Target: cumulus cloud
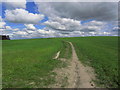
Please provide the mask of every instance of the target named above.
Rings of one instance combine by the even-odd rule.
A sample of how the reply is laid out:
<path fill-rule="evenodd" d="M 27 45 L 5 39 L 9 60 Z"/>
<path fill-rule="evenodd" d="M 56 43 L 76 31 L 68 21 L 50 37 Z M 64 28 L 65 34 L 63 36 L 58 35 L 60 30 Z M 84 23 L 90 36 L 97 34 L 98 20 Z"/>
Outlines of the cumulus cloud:
<path fill-rule="evenodd" d="M 64 18 L 56 17 L 52 19 L 50 17 L 50 20 L 44 23 L 46 25 L 50 28 L 56 30 L 61 31 L 61 33 L 66 33 L 76 31 L 86 32 L 99 31 L 103 28 L 106 23 L 105 22 L 97 21 L 94 20 L 89 22 L 82 25 L 80 22 L 80 21 L 68 18 Z"/>
<path fill-rule="evenodd" d="M 50 27 L 50 28 L 59 29 L 66 30 L 65 26 L 60 24 L 61 23 L 57 22 L 48 21 L 44 23 L 46 25 Z"/>
<path fill-rule="evenodd" d="M 26 8 L 26 0 L 18 0 L 12 1 L 8 0 L 4 0 L 4 5 L 5 5 L 7 9 L 11 9 L 22 8 Z"/>
<path fill-rule="evenodd" d="M 56 31 L 52 30 L 46 30 L 42 29 L 44 30 L 39 29 L 37 32 L 44 37 L 53 37 L 58 36 L 58 33 Z"/>
<path fill-rule="evenodd" d="M 13 32 L 13 34 L 18 35 L 27 35 L 28 33 L 24 31 L 16 31 L 18 32 Z"/>
<path fill-rule="evenodd" d="M 100 21 L 92 20 L 92 21 L 85 23 L 84 24 L 84 25 L 97 26 L 105 25 L 107 23 Z"/>
<path fill-rule="evenodd" d="M 44 15 L 42 14 L 36 14 L 30 13 L 24 9 L 17 9 L 13 10 L 6 10 L 5 13 L 5 19 L 11 22 L 16 23 L 21 23 L 32 24 L 36 24 L 40 22 L 38 21 L 41 21 L 44 17 Z"/>
<path fill-rule="evenodd" d="M 34 0 L 37 2 L 119 2 L 119 0 L 96 0 L 98 1 L 92 0 L 83 0 L 85 1 L 81 0 L 66 0 L 68 1 L 62 0 L 43 0 L 45 1 L 41 0 Z"/>
<path fill-rule="evenodd" d="M 118 13 L 118 3 L 116 2 L 97 2 L 35 2 L 38 7 L 38 11 L 39 11 L 48 16 L 49 20 L 43 24 L 47 26 L 47 30 L 52 30 L 60 34 L 57 36 L 68 36 L 66 37 L 73 36 L 78 36 L 101 35 L 110 35 L 114 33 L 109 30 L 105 31 L 106 28 L 108 24 L 114 21 L 117 21 Z M 93 19 L 92 20 L 83 24 L 82 25 L 81 21 L 87 20 L 91 19 Z"/>
<path fill-rule="evenodd" d="M 0 29 L 5 27 L 3 26 L 7 23 L 4 22 L 0 22 Z"/>
<path fill-rule="evenodd" d="M 0 35 L 12 35 L 14 31 L 20 30 L 18 28 L 14 28 L 14 29 L 10 26 L 6 25 L 6 21 L 5 23 L 4 21 L 0 15 Z"/>
<path fill-rule="evenodd" d="M 13 29 L 9 26 L 5 26 L 5 29 L 9 30 Z"/>
<path fill-rule="evenodd" d="M 1 16 L 0 17 L 0 29 L 4 28 L 4 27 L 6 24 L 3 20 Z"/>
<path fill-rule="evenodd" d="M 55 32 L 54 35 L 55 33 L 57 37 L 69 37 L 84 36 L 89 36 L 104 35 L 111 35 L 111 32 L 103 32 L 103 30 L 107 23 L 106 22 L 98 21 L 94 20 L 87 23 L 82 24 L 80 23 L 81 21 L 76 20 L 68 18 L 64 18 L 56 17 L 54 18 L 50 18 L 50 20 L 44 23 L 47 27 L 46 26 L 45 30 L 51 30 Z M 53 35 L 49 34 L 51 35 L 49 36 L 55 36 Z"/>
<path fill-rule="evenodd" d="M 19 28 L 13 28 L 9 26 L 5 26 L 4 28 L 0 29 L 0 35 L 11 35 L 9 36 L 13 35 L 13 32 L 19 31 Z"/>
<path fill-rule="evenodd" d="M 100 32 L 103 28 L 104 30 L 104 27 L 108 24 L 106 22 L 98 21 L 92 20 L 94 21 L 87 22 L 89 23 L 82 24 L 82 28 L 81 31 L 87 32 L 91 32 L 95 31 L 96 32 Z"/>
<path fill-rule="evenodd" d="M 20 30 L 18 29 L 20 28 L 16 28 L 12 30 L 17 31 Z"/>
<path fill-rule="evenodd" d="M 19 39 L 22 38 L 20 39 L 27 38 L 25 37 L 29 34 L 25 31 L 16 31 L 11 34 L 13 35 L 10 35 L 11 39 Z"/>
<path fill-rule="evenodd" d="M 117 19 L 118 12 L 117 7 L 118 9 L 118 4 L 115 2 L 110 3 L 110 2 L 105 3 L 101 2 L 100 3 L 96 2 L 60 2 L 58 3 L 50 2 L 44 3 L 46 2 L 35 2 L 38 7 L 38 11 L 43 14 L 37 14 L 29 13 L 26 9 L 25 11 L 26 6 L 26 2 L 17 4 L 17 1 L 13 6 L 13 3 L 6 3 L 6 5 L 10 7 L 9 9 L 5 11 L 5 19 L 10 22 L 17 23 L 22 23 L 27 27 L 20 30 L 18 28 L 14 29 L 13 29 L 9 26 L 5 26 L 5 21 L 2 26 L 2 24 L 1 23 L 1 28 L 3 25 L 5 31 L 8 33 L 11 33 L 13 39 L 14 38 L 35 38 L 39 37 L 43 38 L 50 37 L 67 37 L 86 36 L 107 35 L 115 35 L 118 34 L 114 31 L 106 31 L 104 30 L 107 24 L 109 24 L 109 22 L 116 21 Z M 48 17 L 49 19 L 49 20 L 43 23 L 42 24 L 42 25 L 45 25 L 48 26 L 42 29 L 38 29 L 33 25 L 36 24 L 40 24 L 40 21 L 44 19 L 44 15 Z M 92 19 L 92 21 L 87 22 L 83 24 L 80 22 L 88 19 Z"/>
<path fill-rule="evenodd" d="M 55 18 L 50 18 L 50 20 L 45 22 L 46 23 L 42 23 L 53 29 L 58 30 L 65 30 L 63 31 L 69 30 L 67 31 L 74 30 L 78 30 L 79 29 L 81 25 L 80 26 L 80 21 L 79 21 L 72 19 L 67 18 L 53 17 Z"/>
<path fill-rule="evenodd" d="M 66 18 L 70 18 L 80 20 L 94 19 L 100 21 L 108 21 L 117 20 L 118 14 L 118 2 L 44 2 L 46 3 L 42 2 L 35 2 L 38 7 L 38 10 L 43 13 L 47 15 L 48 16 L 53 17 L 57 16 Z M 33 0 L 35 1 L 37 0 Z"/>
<path fill-rule="evenodd" d="M 4 26 L 4 28 L 0 29 L 0 35 L 11 35 L 14 29 L 13 29 L 9 26 Z"/>
<path fill-rule="evenodd" d="M 18 31 L 14 31 L 11 37 L 14 39 L 15 38 L 19 38 L 17 39 L 24 38 L 36 38 L 41 37 L 42 38 L 51 37 L 55 37 L 59 35 L 60 34 L 55 31 L 51 30 L 39 29 L 37 29 L 33 31 L 32 29 L 32 31 L 27 29 L 27 28 L 22 29 L 24 30 Z"/>
<path fill-rule="evenodd" d="M 120 29 L 120 27 L 116 26 L 112 28 L 114 29 L 112 30 L 116 30 Z"/>
<path fill-rule="evenodd" d="M 113 33 L 109 32 L 105 32 L 93 31 L 89 32 L 91 31 L 84 32 L 86 31 L 80 31 L 82 30 L 78 31 L 75 30 L 71 32 L 67 31 L 60 31 L 53 29 L 51 29 L 47 27 L 43 29 L 30 30 L 26 28 L 25 28 L 20 31 L 13 31 L 13 35 L 12 33 L 11 36 L 14 40 L 14 38 L 17 39 L 18 37 L 18 39 L 22 38 L 20 39 L 27 38 L 39 38 L 37 37 L 41 38 L 54 37 L 75 37 L 79 36 L 77 37 L 82 36 L 100 36 L 98 35 L 102 36 L 113 35 L 117 35 L 117 33 L 115 32 Z"/>
<path fill-rule="evenodd" d="M 31 30 L 35 30 L 36 29 L 34 25 L 32 24 L 25 24 L 26 28 Z"/>

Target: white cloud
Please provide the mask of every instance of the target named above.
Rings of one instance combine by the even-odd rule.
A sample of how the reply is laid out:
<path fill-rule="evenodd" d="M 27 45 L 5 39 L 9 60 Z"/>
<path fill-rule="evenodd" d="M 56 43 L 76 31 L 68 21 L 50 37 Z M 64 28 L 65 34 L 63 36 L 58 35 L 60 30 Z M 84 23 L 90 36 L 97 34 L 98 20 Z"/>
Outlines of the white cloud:
<path fill-rule="evenodd" d="M 18 29 L 20 28 L 16 28 L 12 30 L 17 31 L 20 30 Z"/>
<path fill-rule="evenodd" d="M 94 21 L 91 21 L 84 24 L 86 25 L 97 26 L 101 26 L 107 24 L 105 22 L 93 20 Z"/>
<path fill-rule="evenodd" d="M 38 6 L 38 11 L 43 13 L 44 14 L 45 14 L 50 17 L 54 17 L 53 18 L 57 16 L 59 17 L 72 18 L 70 19 L 82 20 L 93 19 L 101 21 L 109 21 L 118 20 L 118 3 L 116 2 L 109 2 L 103 3 L 106 1 L 104 0 L 104 2 L 96 2 L 98 1 L 92 2 L 73 2 L 75 3 L 71 2 L 55 2 L 57 3 L 53 2 L 37 2 L 37 0 L 34 0 L 36 5 Z"/>
<path fill-rule="evenodd" d="M 15 38 L 19 38 L 17 39 L 22 38 L 32 38 L 43 37 L 41 38 L 45 37 L 43 38 L 50 37 L 54 37 L 59 35 L 60 34 L 52 30 L 40 30 L 42 29 L 34 30 L 35 31 L 31 30 L 33 31 L 26 29 L 28 28 L 25 28 L 20 31 L 17 31 L 13 32 L 12 38 L 14 39 Z"/>
<path fill-rule="evenodd" d="M 89 32 L 90 34 L 95 35 L 97 33 L 95 32 Z"/>
<path fill-rule="evenodd" d="M 0 17 L 0 29 L 4 28 L 6 24 L 3 20 L 1 16 Z"/>
<path fill-rule="evenodd" d="M 1 16 L 0 17 L 0 22 L 4 21 L 3 20 Z"/>
<path fill-rule="evenodd" d="M 43 0 L 45 1 L 41 0 L 35 0 L 33 1 L 40 2 L 118 2 L 120 0 L 96 0 L 98 1 L 92 0 L 83 0 L 85 1 L 81 0 L 66 0 L 68 1 L 62 0 Z"/>
<path fill-rule="evenodd" d="M 120 27 L 116 26 L 112 28 L 114 29 L 112 30 L 116 30 L 120 29 Z"/>
<path fill-rule="evenodd" d="M 42 3 L 36 2 L 36 3 L 38 7 L 38 11 L 48 16 L 49 20 L 43 23 L 43 24 L 47 26 L 47 27 L 41 30 L 42 29 L 38 29 L 33 25 L 36 24 L 41 24 L 38 22 L 42 20 L 43 18 L 44 20 L 44 15 L 40 14 L 36 14 L 30 13 L 26 10 L 25 11 L 26 6 L 26 2 L 27 1 L 23 0 L 23 2 L 13 2 L 15 3 L 9 2 L 5 3 L 8 10 L 5 11 L 5 19 L 11 22 L 16 23 L 22 23 L 27 27 L 21 30 L 20 30 L 17 28 L 13 29 L 9 26 L 5 26 L 6 23 L 2 20 L 1 20 L 0 24 L 2 28 L 1 30 L 5 33 L 3 34 L 11 34 L 13 38 L 26 38 L 45 37 L 66 37 L 83 36 L 102 35 L 109 35 L 112 33 L 110 32 L 101 31 L 106 24 L 105 21 L 114 20 L 116 19 L 116 9 L 114 9 L 118 6 L 114 7 L 112 7 L 116 5 L 116 3 L 105 3 L 107 4 L 99 3 L 61 3 Z M 91 18 L 96 20 L 85 23 L 83 25 L 79 22 L 82 20 L 84 20 L 91 19 Z"/>
<path fill-rule="evenodd" d="M 44 23 L 42 24 L 44 24 L 48 27 L 44 29 L 49 30 L 50 30 L 54 31 L 56 35 L 53 35 L 59 37 L 59 36 L 62 37 L 67 37 L 82 36 L 89 36 L 100 35 L 104 34 L 103 35 L 108 35 L 107 31 L 106 33 L 103 33 L 103 30 L 102 30 L 106 25 L 107 23 L 106 22 L 93 20 L 94 21 L 87 22 L 83 24 L 80 23 L 80 21 L 68 18 L 53 17 L 55 18 L 50 17 L 49 19 L 50 20 Z M 49 35 L 53 36 L 50 34 L 49 34 Z"/>
<path fill-rule="evenodd" d="M 3 35 L 11 35 L 13 31 L 13 29 L 9 26 L 4 26 L 4 28 L 0 29 L 0 34 Z"/>
<path fill-rule="evenodd" d="M 46 25 L 52 28 L 65 30 L 66 29 L 65 26 L 60 24 L 59 22 L 48 21 L 44 23 Z"/>
<path fill-rule="evenodd" d="M 17 9 L 13 10 L 6 10 L 5 13 L 5 19 L 11 22 L 16 23 L 23 23 L 32 24 L 36 24 L 40 22 L 38 21 L 41 21 L 44 17 L 44 15 L 40 14 L 36 14 L 30 13 L 24 9 Z"/>
<path fill-rule="evenodd" d="M 16 28 L 14 29 L 10 26 L 6 25 L 6 21 L 5 23 L 1 16 L 0 15 L 0 35 L 12 35 L 14 31 L 18 31 L 20 29 Z"/>
<path fill-rule="evenodd" d="M 26 28 L 31 30 L 35 30 L 36 29 L 34 25 L 32 24 L 25 24 Z"/>
<path fill-rule="evenodd" d="M 81 25 L 80 21 L 68 18 L 64 18 L 57 17 L 53 18 L 48 18 L 51 19 L 43 24 L 47 25 L 50 29 L 61 31 L 65 30 L 64 31 L 72 32 L 75 31 L 87 32 L 96 31 L 94 32 L 99 31 L 105 26 L 106 23 L 105 22 L 97 21 L 93 20 L 95 21 L 91 21 L 82 25 Z"/>
<path fill-rule="evenodd" d="M 102 28 L 103 30 L 107 24 L 106 22 L 93 20 L 94 21 L 87 22 L 83 24 L 82 23 L 81 31 L 88 32 L 102 32 Z"/>
<path fill-rule="evenodd" d="M 47 27 L 48 29 L 46 30 L 52 30 L 58 33 L 59 33 L 60 36 L 78 36 L 101 35 L 111 35 L 112 33 L 108 25 L 112 22 L 118 20 L 118 4 L 117 2 L 111 3 L 112 2 L 103 3 L 107 0 L 104 0 L 104 2 L 102 2 L 103 0 L 100 2 L 74 2 L 76 3 L 70 2 L 66 2 L 68 3 L 62 2 L 57 3 L 51 2 L 37 2 L 37 0 L 34 0 L 36 5 L 38 6 L 38 11 L 43 13 L 44 14 L 48 16 L 49 19 L 50 20 L 44 23 Z M 93 19 L 93 21 L 89 21 L 83 24 L 80 23 L 80 21 L 90 20 Z M 78 1 L 80 0 L 76 0 L 74 1 Z M 110 34 L 107 33 L 109 32 Z M 113 0 L 109 0 L 111 1 Z"/>
<path fill-rule="evenodd" d="M 20 8 L 26 8 L 26 0 L 13 0 L 15 1 L 8 0 L 4 0 L 4 3 L 7 9 L 11 9 Z"/>
<path fill-rule="evenodd" d="M 4 22 L 0 22 L 0 30 L 2 27 L 3 29 L 6 23 Z"/>
<path fill-rule="evenodd" d="M 9 26 L 5 26 L 5 29 L 9 30 L 13 29 Z"/>
<path fill-rule="evenodd" d="M 56 17 L 52 18 L 49 18 L 50 20 L 44 23 L 42 23 L 53 29 L 60 30 L 79 30 L 79 29 L 81 25 L 80 26 L 80 21 L 78 21 L 73 19 L 65 18 Z"/>
<path fill-rule="evenodd" d="M 41 34 L 54 35 L 55 33 L 55 31 L 51 30 L 43 30 L 39 29 L 38 32 Z"/>
<path fill-rule="evenodd" d="M 35 32 L 35 31 L 30 30 L 26 30 L 27 33 L 31 34 Z"/>
<path fill-rule="evenodd" d="M 29 34 L 25 31 L 16 31 L 18 32 L 13 32 L 13 34 L 18 35 L 25 35 Z"/>
<path fill-rule="evenodd" d="M 101 30 L 101 27 L 95 26 L 89 26 L 88 29 L 93 30 Z"/>

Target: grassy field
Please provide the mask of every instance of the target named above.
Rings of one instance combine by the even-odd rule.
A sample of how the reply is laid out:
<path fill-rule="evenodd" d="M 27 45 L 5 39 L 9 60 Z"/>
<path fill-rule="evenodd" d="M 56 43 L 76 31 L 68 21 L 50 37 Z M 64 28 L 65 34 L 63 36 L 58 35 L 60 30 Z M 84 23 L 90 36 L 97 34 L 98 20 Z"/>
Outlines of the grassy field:
<path fill-rule="evenodd" d="M 52 59 L 57 51 L 61 49 L 62 44 L 59 40 L 53 39 L 32 39 L 30 40 L 10 40 L 3 41 L 3 63 L 3 87 L 44 87 L 48 85 L 49 84 L 54 83 L 54 77 L 50 77 L 56 74 L 49 71 L 51 71 L 55 68 L 60 66 L 61 61 L 55 60 Z"/>
<path fill-rule="evenodd" d="M 62 67 L 61 66 L 61 61 L 55 60 L 52 59 L 57 52 L 61 50 L 61 54 L 60 57 L 63 57 L 70 58 L 71 54 L 71 51 L 68 52 L 67 48 L 71 48 L 70 47 L 66 42 L 63 41 L 68 41 L 72 42 L 76 50 L 77 54 L 79 58 L 84 64 L 92 66 L 94 68 L 97 75 L 97 79 L 99 79 L 95 81 L 99 87 L 116 87 L 119 85 L 118 78 L 118 38 L 116 37 L 77 37 L 75 38 L 63 38 L 43 39 L 39 39 L 19 40 L 10 40 L 3 41 L 3 59 L 2 64 L 3 62 L 3 87 L 45 87 L 49 85 L 50 84 L 55 83 L 54 78 L 55 73 L 51 72 L 53 69 Z"/>

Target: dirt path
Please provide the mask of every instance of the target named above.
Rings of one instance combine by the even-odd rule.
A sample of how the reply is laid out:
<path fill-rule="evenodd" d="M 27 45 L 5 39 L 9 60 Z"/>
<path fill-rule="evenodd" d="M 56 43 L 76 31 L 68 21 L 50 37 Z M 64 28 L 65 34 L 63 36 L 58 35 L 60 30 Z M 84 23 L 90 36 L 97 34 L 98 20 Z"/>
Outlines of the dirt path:
<path fill-rule="evenodd" d="M 57 88 L 59 87 L 74 88 L 95 88 L 95 84 L 91 81 L 94 79 L 95 79 L 94 70 L 90 67 L 86 66 L 86 67 L 82 64 L 78 58 L 74 47 L 72 43 L 71 42 L 67 42 L 71 45 L 72 51 L 72 56 L 71 60 L 65 60 L 67 61 L 64 61 L 68 63 L 68 67 L 55 70 L 55 71 L 57 74 L 56 79 L 58 83 L 57 82 L 55 86 L 54 87 L 54 88 L 57 87 Z"/>
<path fill-rule="evenodd" d="M 93 88 L 94 87 L 94 83 L 92 81 L 92 77 L 94 77 L 92 73 L 93 72 L 92 69 L 91 70 L 92 71 L 90 74 L 90 71 L 89 67 L 85 67 L 80 61 L 77 56 L 75 49 L 72 43 L 70 42 L 69 42 L 72 48 L 72 63 L 71 61 L 72 65 L 72 68 L 70 68 L 74 70 L 73 71 L 71 74 L 71 81 L 72 82 L 75 83 L 73 87 L 78 88 Z M 71 83 L 71 85 L 70 86 L 73 84 Z"/>

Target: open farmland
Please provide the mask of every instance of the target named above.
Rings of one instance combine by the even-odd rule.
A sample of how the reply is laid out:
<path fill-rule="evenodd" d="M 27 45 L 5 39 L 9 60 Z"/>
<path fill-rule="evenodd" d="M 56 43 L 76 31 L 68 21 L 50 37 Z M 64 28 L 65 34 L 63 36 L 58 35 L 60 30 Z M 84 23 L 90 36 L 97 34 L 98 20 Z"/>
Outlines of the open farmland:
<path fill-rule="evenodd" d="M 51 70 L 52 72 L 53 68 L 59 67 L 60 61 L 54 60 L 52 59 L 55 53 L 61 48 L 61 44 L 59 40 L 53 39 L 33 39 L 29 40 L 17 40 L 3 41 L 3 87 L 43 87 L 53 82 L 53 77 L 49 77 L 49 75 L 54 75 L 54 73 L 50 72 Z"/>
<path fill-rule="evenodd" d="M 75 48 L 78 57 L 81 62 L 85 65 L 87 65 L 93 67 L 95 71 L 96 75 L 96 80 L 94 81 L 98 87 L 118 87 L 119 84 L 118 79 L 118 37 L 76 37 L 74 38 L 66 38 L 38 39 L 18 40 L 10 40 L 3 41 L 3 68 L 3 87 L 46 87 L 53 84 L 54 83 L 56 83 L 54 76 L 56 75 L 56 73 L 51 71 L 57 68 L 65 67 L 67 63 L 62 64 L 62 61 L 53 59 L 54 55 L 59 51 L 61 51 L 60 56 L 60 57 L 64 58 L 63 57 L 67 59 L 71 57 L 71 49 L 69 44 L 64 42 L 67 41 L 72 42 Z M 64 84 L 64 79 L 63 82 Z"/>

